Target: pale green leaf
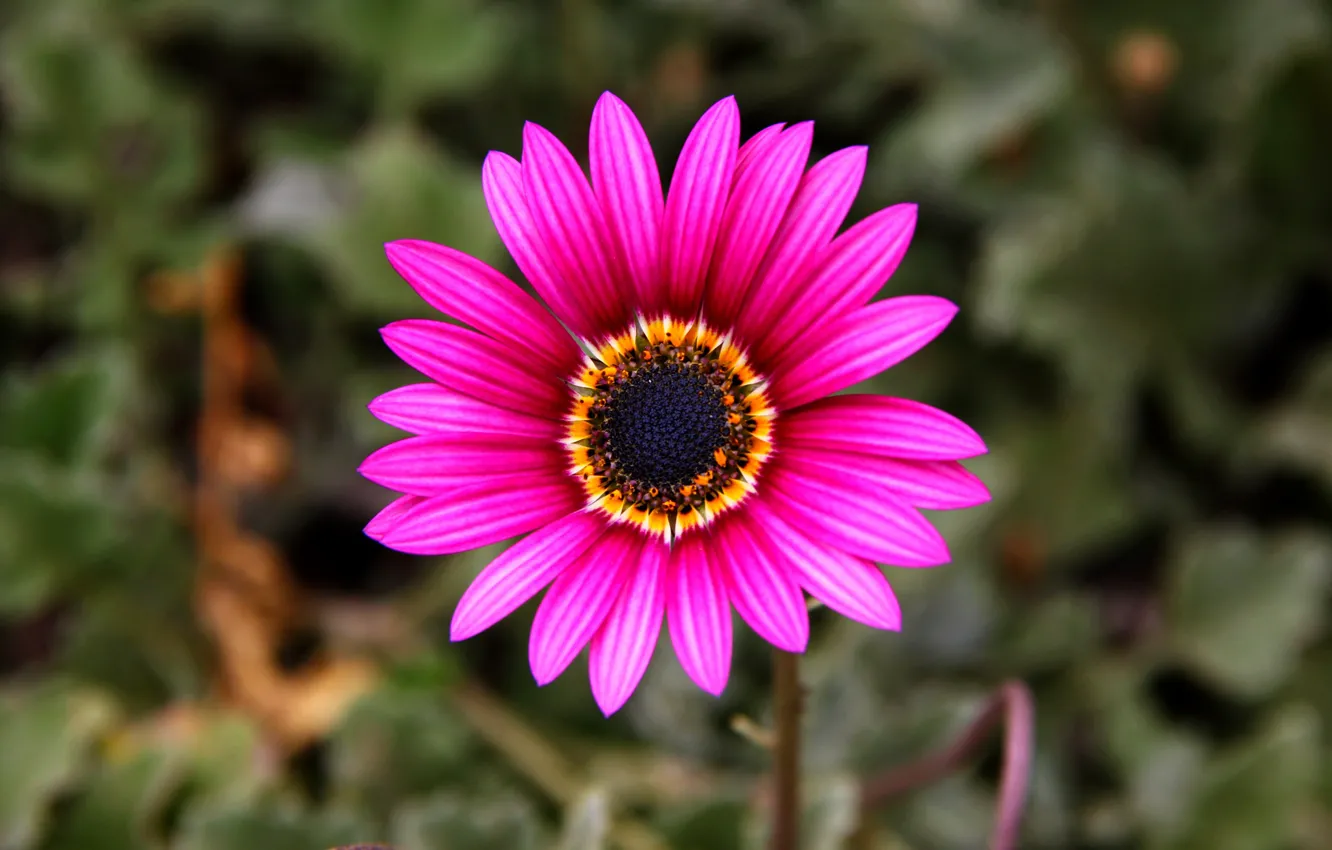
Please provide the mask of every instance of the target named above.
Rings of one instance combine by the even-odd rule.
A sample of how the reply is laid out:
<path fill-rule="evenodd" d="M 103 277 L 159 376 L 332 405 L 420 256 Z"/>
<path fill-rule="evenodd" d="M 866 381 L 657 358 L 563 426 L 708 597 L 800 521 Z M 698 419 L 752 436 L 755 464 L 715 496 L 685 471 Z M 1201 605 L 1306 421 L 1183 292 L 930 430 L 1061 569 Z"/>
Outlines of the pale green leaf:
<path fill-rule="evenodd" d="M 394 846 L 401 850 L 530 850 L 538 846 L 539 833 L 535 814 L 526 802 L 516 797 L 469 799 L 450 793 L 439 793 L 426 798 L 405 803 L 394 814 L 391 828 Z"/>
<path fill-rule="evenodd" d="M 1309 707 L 1296 705 L 1280 710 L 1254 739 L 1219 756 L 1205 771 L 1198 804 L 1188 821 L 1188 827 L 1178 839 L 1155 845 L 1170 850 L 1270 850 L 1292 846 L 1297 834 L 1296 816 L 1316 780 L 1321 738 L 1319 718 Z"/>
<path fill-rule="evenodd" d="M 568 810 L 565 816 L 563 831 L 557 846 L 558 850 L 601 850 L 605 845 L 610 826 L 610 803 L 605 791 L 597 787 L 582 794 Z"/>
<path fill-rule="evenodd" d="M 1317 633 L 1325 594 L 1332 574 L 1332 552 L 1324 539 L 1302 534 L 1286 534 L 1269 542 L 1242 528 L 1222 528 L 1199 532 L 1183 543 L 1167 596 L 1167 612 L 1171 644 L 1182 659 L 1221 686 L 1241 696 L 1256 697 L 1273 690 L 1294 670 L 1300 649 Z"/>
<path fill-rule="evenodd" d="M 49 818 L 49 808 L 54 798 L 85 776 L 90 766 L 96 740 L 108 730 L 116 718 L 116 709 L 101 693 L 56 685 L 48 685 L 35 691 L 0 694 L 0 813 L 0 848 L 26 848 L 35 845 Z"/>

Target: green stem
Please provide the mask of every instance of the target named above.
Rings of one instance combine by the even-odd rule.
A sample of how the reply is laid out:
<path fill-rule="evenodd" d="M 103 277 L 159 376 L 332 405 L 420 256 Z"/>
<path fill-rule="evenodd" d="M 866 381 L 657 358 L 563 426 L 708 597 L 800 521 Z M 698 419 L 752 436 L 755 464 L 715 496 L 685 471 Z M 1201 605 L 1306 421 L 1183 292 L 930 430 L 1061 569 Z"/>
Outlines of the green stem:
<path fill-rule="evenodd" d="M 773 681 L 775 741 L 773 752 L 773 781 L 771 850 L 798 850 L 800 804 L 800 727 L 802 707 L 802 697 L 799 680 L 798 655 L 773 649 Z"/>

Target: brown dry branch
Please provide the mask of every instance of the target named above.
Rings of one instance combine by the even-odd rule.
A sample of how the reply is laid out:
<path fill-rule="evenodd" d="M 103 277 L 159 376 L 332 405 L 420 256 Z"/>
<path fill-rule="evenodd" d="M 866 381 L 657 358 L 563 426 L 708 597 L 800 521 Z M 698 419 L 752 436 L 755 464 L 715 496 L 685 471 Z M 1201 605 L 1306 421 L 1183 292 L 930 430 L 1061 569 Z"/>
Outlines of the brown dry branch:
<path fill-rule="evenodd" d="M 764 726 L 745 714 L 737 714 L 731 717 L 729 724 L 731 730 L 759 748 L 770 751 L 774 748 L 776 736 L 773 730 Z"/>
<path fill-rule="evenodd" d="M 246 413 L 243 402 L 246 390 L 277 388 L 277 372 L 271 353 L 243 322 L 238 309 L 240 262 L 235 252 L 220 249 L 190 279 L 180 274 L 162 275 L 150 282 L 149 296 L 160 309 L 199 308 L 202 320 L 203 397 L 197 436 L 199 474 L 195 494 L 195 526 L 199 565 L 195 593 L 196 610 L 218 649 L 218 689 L 225 700 L 255 720 L 285 750 L 295 750 L 323 736 L 337 723 L 351 701 L 370 689 L 377 673 L 365 660 L 327 652 L 294 670 L 285 670 L 277 659 L 282 640 L 308 618 L 306 604 L 275 545 L 241 528 L 236 518 L 241 497 L 248 491 L 274 485 L 286 474 L 290 456 L 289 441 L 276 424 Z"/>

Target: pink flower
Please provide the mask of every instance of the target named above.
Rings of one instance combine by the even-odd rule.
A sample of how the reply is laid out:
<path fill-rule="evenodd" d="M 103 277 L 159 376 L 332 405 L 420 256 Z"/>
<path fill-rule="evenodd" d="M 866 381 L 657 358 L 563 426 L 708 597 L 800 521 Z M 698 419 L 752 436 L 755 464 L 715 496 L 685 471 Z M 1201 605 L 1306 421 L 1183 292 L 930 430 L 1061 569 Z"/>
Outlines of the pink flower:
<path fill-rule="evenodd" d="M 910 400 L 864 395 L 833 395 L 902 361 L 938 335 L 957 311 L 953 303 L 933 296 L 903 296 L 869 303 L 905 254 L 915 223 L 914 205 L 883 209 L 837 235 L 862 179 L 866 149 L 842 149 L 807 168 L 813 124 L 768 127 L 742 144 L 735 99 L 720 100 L 694 126 L 665 194 L 647 137 L 629 107 L 607 92 L 596 105 L 590 135 L 591 181 L 555 136 L 532 123 L 525 126 L 522 160 L 492 151 L 482 168 L 485 194 L 500 235 L 545 307 L 484 263 L 444 246 L 409 240 L 387 245 L 388 260 L 427 302 L 463 325 L 410 319 L 384 328 L 387 345 L 430 381 L 393 390 L 370 404 L 378 418 L 416 435 L 376 451 L 360 468 L 365 477 L 404 494 L 372 520 L 365 531 L 391 548 L 418 554 L 451 554 L 527 534 L 482 571 L 459 603 L 450 628 L 454 641 L 473 637 L 548 587 L 531 630 L 529 661 L 538 684 L 549 683 L 589 646 L 591 689 L 604 713 L 614 713 L 631 695 L 649 663 L 664 619 L 683 667 L 701 688 L 718 695 L 728 679 L 733 638 L 731 607 L 762 637 L 780 649 L 802 652 L 808 640 L 807 593 L 850 618 L 881 629 L 900 629 L 900 608 L 878 563 L 921 568 L 949 561 L 947 545 L 918 509 L 967 508 L 990 498 L 984 485 L 956 461 L 986 451 L 975 431 L 947 413 Z"/>

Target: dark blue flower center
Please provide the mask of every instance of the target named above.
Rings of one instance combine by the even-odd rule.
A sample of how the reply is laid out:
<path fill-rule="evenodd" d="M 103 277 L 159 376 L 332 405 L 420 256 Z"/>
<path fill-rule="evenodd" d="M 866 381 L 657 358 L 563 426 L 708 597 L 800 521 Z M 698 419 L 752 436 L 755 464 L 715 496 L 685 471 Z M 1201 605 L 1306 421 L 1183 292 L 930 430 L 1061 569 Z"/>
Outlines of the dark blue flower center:
<path fill-rule="evenodd" d="M 633 373 L 626 382 L 615 389 L 608 400 L 605 428 L 610 454 L 631 480 L 662 489 L 688 483 L 691 479 L 715 466 L 714 453 L 726 445 L 728 434 L 727 409 L 721 390 L 700 371 L 696 364 L 654 363 Z"/>

